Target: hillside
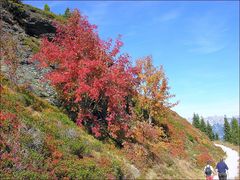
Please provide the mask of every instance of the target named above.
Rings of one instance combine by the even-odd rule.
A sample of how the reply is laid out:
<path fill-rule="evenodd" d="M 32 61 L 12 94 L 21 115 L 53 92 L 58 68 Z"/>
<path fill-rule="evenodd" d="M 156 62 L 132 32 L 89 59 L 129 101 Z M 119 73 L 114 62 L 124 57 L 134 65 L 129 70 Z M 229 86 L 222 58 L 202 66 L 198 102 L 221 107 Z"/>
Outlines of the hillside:
<path fill-rule="evenodd" d="M 170 127 L 174 130 L 175 134 L 170 134 L 171 142 L 157 142 L 150 147 L 151 151 L 145 149 L 145 153 L 149 156 L 144 158 L 143 154 L 136 154 L 130 158 L 128 153 L 136 153 L 135 151 L 131 152 L 115 148 L 112 144 L 104 143 L 95 139 L 78 127 L 60 110 L 37 97 L 23 88 L 11 86 L 8 81 L 1 76 L 1 82 L 2 86 L 1 93 L 1 104 L 2 120 L 4 114 L 11 113 L 14 118 L 10 121 L 9 119 L 3 122 L 3 134 L 1 134 L 1 171 L 2 178 L 7 177 L 38 177 L 42 179 L 47 179 L 53 175 L 59 178 L 63 177 L 82 178 L 91 178 L 95 179 L 100 176 L 105 178 L 114 177 L 119 178 L 123 176 L 126 178 L 134 178 L 138 177 L 147 178 L 181 178 L 186 177 L 191 178 L 196 177 L 202 177 L 201 172 L 202 167 L 209 158 L 212 158 L 215 163 L 222 153 L 218 148 L 214 147 L 205 135 L 195 129 L 186 121 L 173 112 L 166 123 Z M 155 152 L 155 157 L 151 159 L 148 154 Z"/>
<path fill-rule="evenodd" d="M 1 76 L 1 105 L 0 109 L 1 113 L 1 142 L 1 174 L 0 178 L 4 179 L 8 177 L 21 179 L 24 178 L 36 178 L 43 179 L 68 177 L 75 178 L 95 179 L 99 177 L 107 178 L 112 176 L 117 178 L 122 176 L 122 169 L 121 160 L 117 160 L 122 157 L 109 148 L 112 148 L 96 140 L 79 128 L 64 114 L 56 108 L 32 94 L 21 88 L 8 85 L 8 81 Z"/>
<path fill-rule="evenodd" d="M 207 160 L 212 160 L 213 165 L 224 155 L 222 150 L 214 146 L 207 136 L 191 125 L 187 120 L 180 117 L 177 113 L 170 110 L 166 118 L 158 119 L 158 124 L 154 126 L 149 125 L 144 122 L 135 122 L 134 127 L 135 141 L 127 142 L 121 148 L 114 145 L 114 142 L 108 139 L 101 141 L 88 134 L 86 129 L 79 127 L 68 117 L 64 107 L 61 107 L 56 98 L 56 91 L 47 83 L 40 80 L 48 70 L 38 70 L 36 62 L 32 63 L 29 59 L 38 49 L 40 35 L 47 35 L 50 39 L 54 34 L 55 30 L 51 24 L 52 20 L 65 21 L 62 17 L 49 13 L 44 12 L 36 8 L 26 5 L 15 3 L 12 1 L 2 1 L 1 22 L 2 32 L 11 34 L 18 46 L 19 58 L 19 68 L 17 72 L 18 79 L 17 86 L 10 82 L 6 77 L 8 70 L 7 66 L 1 62 L 1 84 L 0 127 L 1 165 L 0 178 L 17 178 L 22 179 L 29 178 L 50 179 L 48 178 L 89 179 L 110 179 L 114 178 L 119 179 L 126 178 L 133 179 L 152 179 L 161 178 L 165 179 L 194 178 L 203 178 L 202 169 Z M 142 128 L 143 132 L 138 130 Z"/>
<path fill-rule="evenodd" d="M 4 34 L 8 35 L 8 34 L 12 35 L 10 39 L 16 43 L 16 48 L 19 59 L 19 63 L 20 65 L 16 73 L 18 84 L 23 84 L 28 83 L 30 87 L 34 92 L 34 93 L 43 98 L 48 100 L 52 103 L 58 104 L 55 99 L 56 94 L 47 82 L 43 82 L 41 79 L 43 75 L 48 70 L 41 70 L 37 68 L 37 64 L 30 61 L 30 57 L 38 50 L 39 42 L 39 37 L 44 36 L 53 37 L 55 32 L 55 28 L 51 24 L 53 20 L 57 16 L 51 13 L 48 13 L 36 8 L 26 5 L 15 3 L 12 1 L 7 1 L 5 0 L 0 2 L 1 9 L 0 13 L 1 21 L 1 49 L 2 45 L 6 46 L 6 42 Z M 5 64 L 1 63 L 1 71 L 5 72 L 9 70 Z"/>

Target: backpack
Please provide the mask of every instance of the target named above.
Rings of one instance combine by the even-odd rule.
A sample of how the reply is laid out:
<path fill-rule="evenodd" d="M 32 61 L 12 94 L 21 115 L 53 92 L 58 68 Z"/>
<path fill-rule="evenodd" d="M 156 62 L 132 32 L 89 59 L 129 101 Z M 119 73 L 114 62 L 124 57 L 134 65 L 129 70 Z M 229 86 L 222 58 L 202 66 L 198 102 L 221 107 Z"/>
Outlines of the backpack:
<path fill-rule="evenodd" d="M 210 167 L 211 166 L 207 166 L 205 170 L 205 174 L 208 176 L 210 176 L 212 173 L 212 171 Z"/>

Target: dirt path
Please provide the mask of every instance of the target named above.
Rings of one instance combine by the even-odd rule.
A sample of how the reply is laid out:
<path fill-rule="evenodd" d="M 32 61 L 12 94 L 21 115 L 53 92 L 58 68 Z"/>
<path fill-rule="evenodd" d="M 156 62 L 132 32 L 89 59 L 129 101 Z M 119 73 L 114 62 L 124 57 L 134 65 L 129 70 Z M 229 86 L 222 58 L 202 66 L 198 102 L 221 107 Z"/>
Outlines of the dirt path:
<path fill-rule="evenodd" d="M 227 178 L 229 179 L 233 179 L 239 176 L 239 156 L 238 152 L 230 148 L 223 145 L 217 144 L 215 144 L 215 146 L 220 147 L 222 148 L 225 153 L 226 151 L 227 159 L 226 157 L 225 162 L 228 166 L 229 170 L 228 169 L 228 174 Z M 216 176 L 214 176 L 214 179 L 218 179 L 218 177 Z"/>

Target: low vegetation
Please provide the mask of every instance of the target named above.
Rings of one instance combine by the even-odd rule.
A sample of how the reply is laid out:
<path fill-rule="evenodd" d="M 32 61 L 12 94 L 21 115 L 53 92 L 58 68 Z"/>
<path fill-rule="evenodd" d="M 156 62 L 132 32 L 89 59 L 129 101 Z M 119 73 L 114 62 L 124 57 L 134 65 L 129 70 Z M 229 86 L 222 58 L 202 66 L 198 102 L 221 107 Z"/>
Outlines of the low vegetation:
<path fill-rule="evenodd" d="M 31 49 L 33 53 L 37 53 L 39 50 L 39 46 L 40 44 L 39 39 L 38 39 L 34 37 L 24 37 L 23 44 L 24 42 L 24 46 L 25 45 Z"/>
<path fill-rule="evenodd" d="M 0 117 L 0 167 L 0 178 L 4 179 L 8 177 L 21 179 L 26 178 L 36 178 L 41 179 L 58 178 L 62 178 L 66 177 L 76 179 L 95 179 L 100 177 L 105 178 L 111 177 L 120 178 L 123 173 L 121 167 L 123 167 L 122 162 L 117 160 L 120 156 L 116 156 L 110 145 L 106 145 L 90 136 L 77 126 L 64 114 L 59 110 L 29 92 L 25 88 L 9 85 L 8 81 L 1 76 L 1 94 Z"/>
<path fill-rule="evenodd" d="M 0 53 L 1 57 L 0 58 L 0 62 L 6 64 L 8 69 L 8 77 L 11 81 L 12 83 L 16 84 L 17 82 L 18 77 L 17 76 L 17 72 L 19 65 L 19 61 L 17 53 L 18 51 L 18 47 L 16 43 L 16 39 L 12 37 L 10 33 L 3 33 L 1 29 L 0 31 L 1 32 L 0 45 L 0 49 L 1 49 Z"/>
<path fill-rule="evenodd" d="M 97 178 L 101 176 L 103 178 L 119 178 L 123 176 L 129 178 L 140 177 L 144 178 L 149 177 L 176 178 L 193 177 L 202 177 L 201 170 L 207 160 L 212 159 L 213 165 L 223 155 L 221 150 L 213 146 L 206 136 L 192 128 L 190 124 L 173 112 L 171 112 L 167 120 L 161 120 L 161 126 L 152 126 L 145 122 L 140 122 L 136 123 L 133 133 L 134 141 L 125 143 L 123 148 L 119 149 L 110 141 L 100 141 L 89 135 L 84 129 L 80 128 L 73 122 L 60 110 L 37 97 L 26 89 L 26 87 L 18 87 L 13 85 L 1 75 L 1 83 L 0 128 L 1 164 L 1 178 L 32 178 L 37 177 L 41 179 L 47 179 L 51 177 L 62 178 L 66 177 L 71 178 Z"/>

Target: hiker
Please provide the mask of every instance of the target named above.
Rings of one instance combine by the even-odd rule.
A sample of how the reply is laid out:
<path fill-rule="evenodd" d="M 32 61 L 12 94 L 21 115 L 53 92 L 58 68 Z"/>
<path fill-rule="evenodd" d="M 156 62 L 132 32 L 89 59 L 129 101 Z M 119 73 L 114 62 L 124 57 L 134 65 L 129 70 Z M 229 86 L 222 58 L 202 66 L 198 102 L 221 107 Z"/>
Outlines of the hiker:
<path fill-rule="evenodd" d="M 205 177 L 206 175 L 206 180 L 213 180 L 214 169 L 213 168 L 210 164 L 210 161 L 207 161 L 207 165 L 204 167 Z"/>
<path fill-rule="evenodd" d="M 223 158 L 219 160 L 221 161 L 219 162 L 218 163 L 216 167 L 216 169 L 218 173 L 219 180 L 227 180 L 227 173 L 226 173 L 228 169 L 228 167 L 224 161 L 223 162 Z"/>

